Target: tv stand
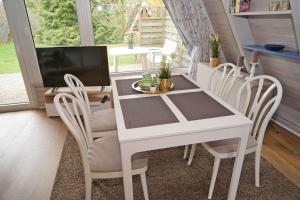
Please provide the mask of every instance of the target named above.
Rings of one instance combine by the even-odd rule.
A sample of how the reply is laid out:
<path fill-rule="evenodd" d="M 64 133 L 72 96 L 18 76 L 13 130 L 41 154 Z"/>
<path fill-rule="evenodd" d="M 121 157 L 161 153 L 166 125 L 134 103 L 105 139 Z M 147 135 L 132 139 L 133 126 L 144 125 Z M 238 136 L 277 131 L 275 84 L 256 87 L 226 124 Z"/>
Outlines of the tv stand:
<path fill-rule="evenodd" d="M 87 86 L 84 88 L 86 88 L 91 106 L 92 111 L 95 111 L 109 108 L 114 107 L 113 104 L 113 99 L 112 95 L 111 88 L 110 86 L 103 86 L 105 87 L 97 86 Z M 53 87 L 55 88 L 50 88 L 44 93 L 45 101 L 45 106 L 47 114 L 50 117 L 59 116 L 54 105 L 54 96 L 60 93 L 67 93 L 72 94 L 72 91 L 67 87 Z M 105 99 L 105 101 L 102 100 Z"/>

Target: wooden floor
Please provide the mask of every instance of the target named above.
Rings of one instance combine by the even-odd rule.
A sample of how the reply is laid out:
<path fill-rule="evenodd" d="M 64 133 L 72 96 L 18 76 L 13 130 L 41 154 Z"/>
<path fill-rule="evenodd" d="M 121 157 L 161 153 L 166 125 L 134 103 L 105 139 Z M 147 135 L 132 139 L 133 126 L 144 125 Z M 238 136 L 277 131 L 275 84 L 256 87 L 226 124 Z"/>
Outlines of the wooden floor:
<path fill-rule="evenodd" d="M 66 128 L 58 118 L 48 118 L 44 111 L 24 111 L 20 112 L 16 112 L 0 114 L 0 200 L 28 200 L 38 200 L 49 199 L 53 185 L 63 146 L 67 132 Z M 272 123 L 269 127 L 265 137 L 263 149 L 263 157 L 271 163 L 280 171 L 300 187 L 300 139 L 292 134 Z"/>
<path fill-rule="evenodd" d="M 50 198 L 51 192 L 60 158 L 67 130 L 62 122 L 58 118 L 54 119 L 48 118 L 44 111 L 24 111 L 20 112 L 15 112 L 0 114 L 0 200 L 41 200 Z"/>
<path fill-rule="evenodd" d="M 300 138 L 291 133 L 274 123 L 271 123 L 268 128 L 267 132 L 265 136 L 264 141 L 262 152 L 262 156 L 293 182 L 300 188 Z"/>

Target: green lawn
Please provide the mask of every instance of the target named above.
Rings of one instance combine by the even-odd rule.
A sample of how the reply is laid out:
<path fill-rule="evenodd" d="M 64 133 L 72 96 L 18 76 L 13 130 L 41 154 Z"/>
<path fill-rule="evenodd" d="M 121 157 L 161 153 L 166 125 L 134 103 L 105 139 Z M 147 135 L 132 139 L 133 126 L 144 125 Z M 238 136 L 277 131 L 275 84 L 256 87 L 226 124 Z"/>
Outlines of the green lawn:
<path fill-rule="evenodd" d="M 0 74 L 9 73 L 19 72 L 20 70 L 17 58 L 15 49 L 13 45 L 14 44 L 9 43 L 7 44 L 0 44 Z"/>
<path fill-rule="evenodd" d="M 0 74 L 11 73 L 20 72 L 20 70 L 18 62 L 14 45 L 12 43 L 8 43 L 6 44 L 0 44 Z M 119 56 L 118 62 L 119 66 L 124 65 L 133 64 L 136 62 L 134 56 L 121 56 L 120 58 Z M 116 44 L 112 45 L 108 45 L 108 49 L 114 47 L 126 46 L 126 44 Z M 109 62 L 109 65 L 112 66 L 113 64 L 113 59 L 110 55 L 108 58 Z"/>

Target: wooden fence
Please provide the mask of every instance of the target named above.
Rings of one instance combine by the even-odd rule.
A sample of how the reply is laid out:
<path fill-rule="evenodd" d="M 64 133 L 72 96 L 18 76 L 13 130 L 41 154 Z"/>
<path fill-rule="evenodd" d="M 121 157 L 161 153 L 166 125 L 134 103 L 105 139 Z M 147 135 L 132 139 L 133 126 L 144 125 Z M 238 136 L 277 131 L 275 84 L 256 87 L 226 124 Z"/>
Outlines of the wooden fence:
<path fill-rule="evenodd" d="M 141 15 L 139 19 L 138 29 L 141 34 L 140 45 L 143 46 L 162 47 L 166 39 L 168 39 L 177 42 L 176 57 L 174 64 L 174 67 L 187 67 L 189 62 L 190 58 L 177 30 L 174 24 L 165 7 L 150 7 L 152 14 L 151 18 L 145 15 Z"/>

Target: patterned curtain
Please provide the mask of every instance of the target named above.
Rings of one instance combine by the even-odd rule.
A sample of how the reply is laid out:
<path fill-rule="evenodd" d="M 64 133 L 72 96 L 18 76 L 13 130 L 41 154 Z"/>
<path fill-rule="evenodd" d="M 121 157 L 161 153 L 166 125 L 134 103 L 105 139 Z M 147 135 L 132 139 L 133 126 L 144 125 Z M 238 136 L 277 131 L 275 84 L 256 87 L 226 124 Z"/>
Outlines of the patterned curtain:
<path fill-rule="evenodd" d="M 196 80 L 197 72 L 197 63 L 201 61 L 204 62 L 209 62 L 209 43 L 208 39 L 211 32 L 210 24 L 205 10 L 202 3 L 202 0 L 163 0 L 166 7 L 179 33 L 191 56 L 191 60 L 189 72 L 189 76 Z"/>

